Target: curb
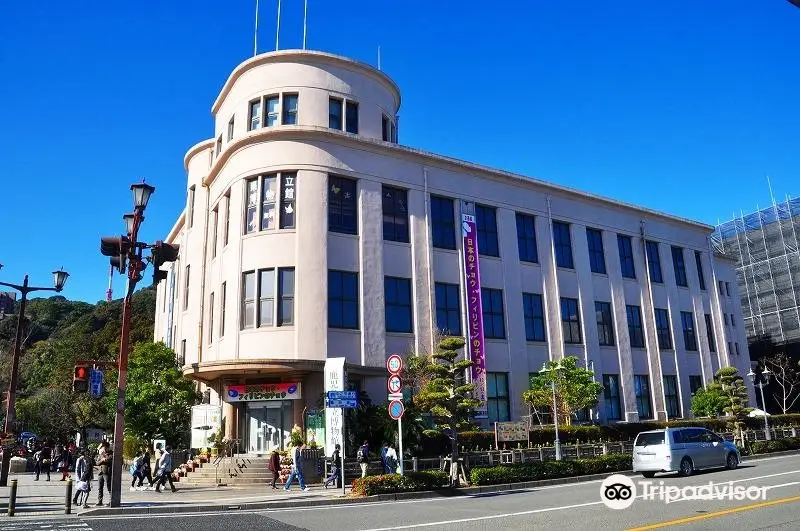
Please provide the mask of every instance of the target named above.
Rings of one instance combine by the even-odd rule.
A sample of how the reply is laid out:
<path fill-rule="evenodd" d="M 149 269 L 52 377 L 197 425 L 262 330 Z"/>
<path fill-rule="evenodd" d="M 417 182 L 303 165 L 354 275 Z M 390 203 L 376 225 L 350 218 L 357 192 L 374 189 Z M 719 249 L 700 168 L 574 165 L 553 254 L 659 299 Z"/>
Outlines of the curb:
<path fill-rule="evenodd" d="M 470 496 L 492 493 L 521 491 L 538 487 L 595 481 L 605 479 L 611 473 L 627 475 L 635 475 L 631 469 L 607 473 L 530 481 L 515 483 L 424 491 L 376 495 L 365 497 L 343 497 L 298 501 L 278 501 L 252 502 L 237 504 L 213 505 L 139 506 L 112 508 L 97 508 L 76 514 L 81 517 L 126 515 L 131 514 L 140 515 L 159 514 L 196 513 L 247 511 L 271 509 L 303 508 L 336 505 L 341 505 L 422 499 Z M 791 455 L 800 455 L 800 450 L 783 451 L 742 457 L 742 462 Z"/>

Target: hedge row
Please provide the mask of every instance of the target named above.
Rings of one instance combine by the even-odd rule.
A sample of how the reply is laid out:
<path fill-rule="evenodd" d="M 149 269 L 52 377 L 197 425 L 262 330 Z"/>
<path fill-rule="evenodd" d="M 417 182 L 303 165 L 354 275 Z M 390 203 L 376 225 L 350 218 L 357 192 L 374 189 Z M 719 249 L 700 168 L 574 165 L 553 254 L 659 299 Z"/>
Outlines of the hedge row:
<path fill-rule="evenodd" d="M 792 438 L 786 438 L 774 440 L 753 442 L 748 444 L 748 453 L 753 454 L 759 454 L 800 449 L 800 437 L 796 437 Z"/>
<path fill-rule="evenodd" d="M 596 474 L 609 473 L 631 469 L 631 456 L 617 454 L 588 459 L 537 462 L 515 465 L 507 465 L 472 469 L 470 473 L 471 484 L 475 486 L 501 484 Z"/>
<path fill-rule="evenodd" d="M 441 471 L 422 471 L 418 472 L 406 472 L 402 475 L 398 474 L 388 474 L 358 478 L 353 482 L 352 493 L 359 496 L 367 496 L 381 494 L 434 490 L 445 487 L 449 485 L 449 475 Z"/>

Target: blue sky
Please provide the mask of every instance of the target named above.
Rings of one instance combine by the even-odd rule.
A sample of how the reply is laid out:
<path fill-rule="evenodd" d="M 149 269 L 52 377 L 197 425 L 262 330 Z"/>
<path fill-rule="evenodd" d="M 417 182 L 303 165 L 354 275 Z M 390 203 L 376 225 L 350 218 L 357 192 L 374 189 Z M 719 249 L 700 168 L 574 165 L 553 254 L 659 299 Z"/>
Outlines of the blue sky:
<path fill-rule="evenodd" d="M 501 2 L 406 0 L 395 2 L 368 0 L 309 0 L 308 47 L 349 56 L 375 65 L 380 44 L 383 68 L 402 88 L 400 143 L 529 175 L 709 223 L 730 218 L 734 210 L 750 211 L 769 201 L 765 175 L 769 174 L 776 194 L 800 195 L 800 98 L 800 11 L 784 0 L 570 1 L 520 0 Z M 94 302 L 103 298 L 107 280 L 107 260 L 99 255 L 99 236 L 122 233 L 122 214 L 131 209 L 129 185 L 143 177 L 156 187 L 142 235 L 149 242 L 167 234 L 184 202 L 185 176 L 181 161 L 188 147 L 213 135 L 210 107 L 232 68 L 252 55 L 254 0 L 187 0 L 125 2 L 40 0 L 36 2 L 9 2 L 0 8 L 0 102 L 1 183 L 0 280 L 17 283 L 28 272 L 33 283 L 49 285 L 53 268 L 61 266 L 73 273 L 64 296 Z M 281 49 L 302 45 L 302 0 L 282 0 Z M 276 0 L 260 0 L 260 52 L 274 49 Z M 115 277 L 115 296 L 122 294 L 122 277 Z"/>

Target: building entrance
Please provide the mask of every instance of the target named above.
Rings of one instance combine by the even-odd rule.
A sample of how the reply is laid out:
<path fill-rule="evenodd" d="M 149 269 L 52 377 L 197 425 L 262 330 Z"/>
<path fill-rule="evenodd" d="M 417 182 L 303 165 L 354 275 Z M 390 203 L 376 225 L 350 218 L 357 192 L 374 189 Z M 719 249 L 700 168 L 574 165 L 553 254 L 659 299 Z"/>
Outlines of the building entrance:
<path fill-rule="evenodd" d="M 292 412 L 292 401 L 255 401 L 248 402 L 246 412 L 248 433 L 246 438 L 247 444 L 247 453 L 254 454 L 268 454 L 274 449 L 282 450 L 286 448 L 290 439 Z"/>

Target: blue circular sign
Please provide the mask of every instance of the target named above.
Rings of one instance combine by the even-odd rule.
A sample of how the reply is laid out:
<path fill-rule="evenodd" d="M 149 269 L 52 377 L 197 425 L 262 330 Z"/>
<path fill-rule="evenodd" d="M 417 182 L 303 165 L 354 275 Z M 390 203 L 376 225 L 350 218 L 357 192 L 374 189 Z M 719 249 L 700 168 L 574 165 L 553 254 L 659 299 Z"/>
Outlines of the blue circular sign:
<path fill-rule="evenodd" d="M 228 389 L 228 391 L 227 393 L 229 398 L 236 398 L 239 394 L 237 390 L 233 389 Z"/>
<path fill-rule="evenodd" d="M 287 393 L 291 395 L 292 394 L 294 394 L 297 390 L 297 385 L 292 385 L 287 389 Z"/>
<path fill-rule="evenodd" d="M 395 400 L 390 403 L 388 408 L 391 419 L 397 420 L 403 416 L 404 410 L 404 406 L 402 402 L 398 400 Z"/>

